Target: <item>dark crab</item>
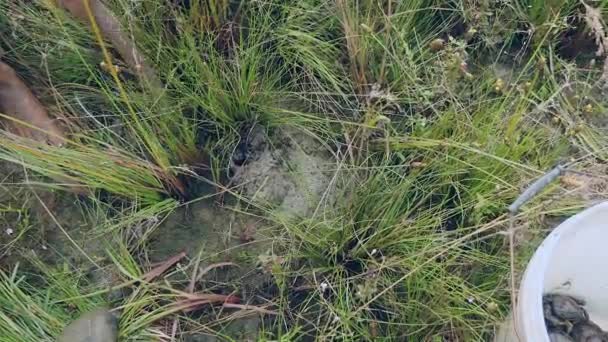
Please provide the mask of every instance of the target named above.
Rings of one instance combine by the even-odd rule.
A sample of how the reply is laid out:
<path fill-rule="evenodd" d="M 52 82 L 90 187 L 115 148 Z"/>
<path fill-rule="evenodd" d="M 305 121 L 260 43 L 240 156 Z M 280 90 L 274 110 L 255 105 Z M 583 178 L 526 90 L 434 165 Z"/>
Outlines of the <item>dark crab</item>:
<path fill-rule="evenodd" d="M 549 328 L 553 328 L 558 331 L 569 333 L 575 324 L 588 321 L 588 315 L 583 307 L 585 303 L 581 300 L 573 297 L 559 294 L 550 294 L 543 297 L 543 309 L 546 322 Z"/>

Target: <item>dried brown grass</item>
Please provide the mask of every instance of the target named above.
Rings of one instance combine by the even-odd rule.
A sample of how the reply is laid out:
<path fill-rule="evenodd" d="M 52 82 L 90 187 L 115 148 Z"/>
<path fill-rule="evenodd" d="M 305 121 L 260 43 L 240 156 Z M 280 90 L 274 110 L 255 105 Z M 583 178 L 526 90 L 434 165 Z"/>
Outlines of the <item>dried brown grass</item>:
<path fill-rule="evenodd" d="M 607 54 L 608 44 L 608 36 L 606 33 L 606 24 L 602 16 L 600 9 L 592 7 L 586 4 L 583 0 L 581 2 L 585 8 L 584 20 L 594 36 L 596 46 L 597 46 L 596 56 L 604 58 L 603 70 L 601 78 L 602 81 L 607 82 L 608 80 L 608 58 Z"/>

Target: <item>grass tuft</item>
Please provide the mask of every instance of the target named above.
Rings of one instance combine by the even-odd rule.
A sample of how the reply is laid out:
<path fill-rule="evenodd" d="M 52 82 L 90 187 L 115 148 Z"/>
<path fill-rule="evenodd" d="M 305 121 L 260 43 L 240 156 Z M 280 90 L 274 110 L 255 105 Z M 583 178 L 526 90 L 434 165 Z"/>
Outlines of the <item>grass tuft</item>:
<path fill-rule="evenodd" d="M 0 178 L 0 189 L 10 194 L 0 198 L 0 234 L 7 234 L 3 255 L 21 254 L 22 266 L 1 264 L 0 285 L 0 341 L 50 341 L 56 339 L 66 324 L 80 314 L 105 302 L 121 313 L 120 340 L 170 340 L 205 334 L 239 341 L 246 315 L 255 329 L 244 338 L 287 341 L 305 339 L 347 341 L 401 340 L 422 341 L 489 341 L 510 310 L 512 287 L 549 227 L 597 200 L 605 199 L 606 123 L 602 72 L 595 55 L 600 48 L 584 27 L 585 6 L 574 0 L 491 2 L 462 0 L 444 1 L 301 0 L 297 1 L 109 1 L 105 3 L 149 64 L 158 82 L 146 82 L 121 57 L 100 29 L 78 21 L 50 1 L 0 0 L 0 58 L 15 69 L 66 132 L 66 144 L 56 147 L 20 137 L 0 126 L 0 171 L 10 162 L 24 172 Z M 325 200 L 310 216 L 286 218 L 273 203 L 259 203 L 237 191 L 240 172 L 269 158 L 264 168 L 289 172 L 268 180 L 294 179 L 299 187 L 298 168 L 291 164 L 286 138 L 295 127 L 320 144 L 298 146 L 303 155 L 326 156 L 329 170 L 318 170 L 331 183 L 321 196 Z M 43 227 L 48 213 L 64 234 L 74 230 L 104 242 L 99 259 L 76 239 L 60 251 L 76 250 L 86 256 L 84 265 L 69 255 L 32 257 L 20 246 Z M 523 207 L 516 219 L 519 229 L 513 256 L 505 238 L 507 207 L 530 182 L 559 163 L 585 172 L 569 174 Z M 184 235 L 207 248 L 215 238 L 226 251 L 201 249 L 198 256 L 183 257 L 163 275 L 149 276 L 155 239 L 174 241 Z M 36 194 L 39 185 L 88 195 L 75 201 L 93 218 L 94 228 L 79 225 L 74 217 L 62 218 L 64 209 Z M 210 236 L 197 237 L 200 214 L 216 216 L 222 234 L 203 226 Z M 594 13 L 607 13 L 605 4 L 589 0 Z M 240 214 L 256 222 L 240 233 Z M 41 216 L 29 199 L 33 193 L 46 210 Z M 252 144 L 254 130 L 264 131 L 264 143 Z M 192 311 L 183 310 L 194 299 L 206 302 Z M 91 274 L 102 271 L 112 276 L 103 282 Z M 286 185 L 286 193 L 301 195 L 297 186 Z M 198 272 L 208 273 L 196 283 L 189 279 Z M 213 202 L 212 186 L 223 194 Z"/>

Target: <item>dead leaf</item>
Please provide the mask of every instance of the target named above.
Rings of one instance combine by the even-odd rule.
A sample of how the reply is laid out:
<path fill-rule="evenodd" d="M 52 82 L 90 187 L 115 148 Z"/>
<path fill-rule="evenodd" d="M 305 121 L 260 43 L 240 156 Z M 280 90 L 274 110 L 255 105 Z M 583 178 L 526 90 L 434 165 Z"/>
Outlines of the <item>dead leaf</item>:
<path fill-rule="evenodd" d="M 48 114 L 46 110 L 12 68 L 4 62 L 0 61 L 0 111 L 5 115 L 16 120 L 10 120 L 10 127 L 13 128 L 16 134 L 23 137 L 27 137 L 35 140 L 57 146 L 61 145 L 65 142 L 64 133 L 52 118 Z"/>

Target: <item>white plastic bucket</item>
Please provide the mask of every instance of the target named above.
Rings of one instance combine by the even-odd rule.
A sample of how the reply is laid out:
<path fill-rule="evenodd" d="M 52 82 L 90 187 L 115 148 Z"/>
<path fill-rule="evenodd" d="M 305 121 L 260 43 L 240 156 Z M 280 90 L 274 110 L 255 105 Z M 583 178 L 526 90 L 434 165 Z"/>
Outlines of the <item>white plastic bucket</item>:
<path fill-rule="evenodd" d="M 560 293 L 570 295 L 585 300 L 585 307 L 591 319 L 603 329 L 608 331 L 608 201 L 587 209 L 563 222 L 550 233 L 538 248 L 527 267 L 519 290 L 515 324 L 508 321 L 497 335 L 495 342 L 550 342 L 545 325 L 542 304 L 543 293 Z"/>

